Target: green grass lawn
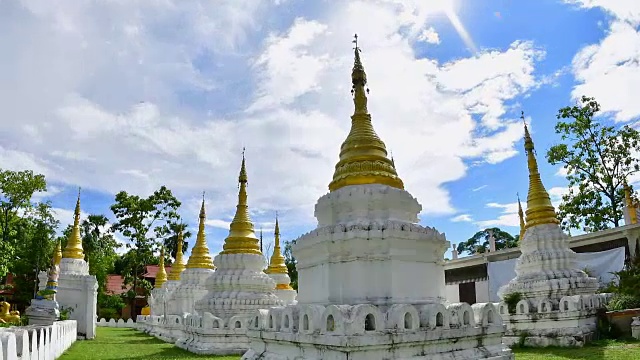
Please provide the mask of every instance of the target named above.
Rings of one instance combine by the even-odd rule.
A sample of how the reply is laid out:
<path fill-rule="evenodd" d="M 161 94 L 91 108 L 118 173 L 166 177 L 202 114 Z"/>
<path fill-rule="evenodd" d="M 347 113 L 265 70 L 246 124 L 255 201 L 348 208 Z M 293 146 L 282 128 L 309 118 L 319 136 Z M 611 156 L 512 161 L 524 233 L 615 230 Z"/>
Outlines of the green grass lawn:
<path fill-rule="evenodd" d="M 202 359 L 239 360 L 240 356 L 232 356 L 220 357 L 195 355 L 133 329 L 125 329 L 98 327 L 96 340 L 87 341 L 78 341 L 59 359 L 64 360 L 139 359 Z M 531 348 L 515 349 L 516 360 L 552 360 L 571 359 L 592 360 L 601 359 L 624 360 L 640 360 L 640 342 L 609 342 L 598 342 L 586 347 L 578 349 L 560 348 L 553 348 L 535 349 Z"/>
<path fill-rule="evenodd" d="M 139 359 L 182 359 L 186 360 L 199 359 L 239 360 L 241 356 L 201 356 L 193 354 L 176 347 L 172 344 L 167 343 L 133 329 L 124 329 L 101 327 L 97 327 L 97 339 L 88 341 L 78 341 L 59 359 L 66 360 Z"/>

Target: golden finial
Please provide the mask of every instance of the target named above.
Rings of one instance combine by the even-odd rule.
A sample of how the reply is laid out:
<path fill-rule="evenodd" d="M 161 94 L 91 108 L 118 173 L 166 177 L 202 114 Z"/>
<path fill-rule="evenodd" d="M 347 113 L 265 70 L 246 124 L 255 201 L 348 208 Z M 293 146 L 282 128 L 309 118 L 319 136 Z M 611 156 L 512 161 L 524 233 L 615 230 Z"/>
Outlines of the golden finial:
<path fill-rule="evenodd" d="M 247 202 L 247 191 L 246 191 L 248 180 L 245 163 L 244 148 L 243 150 L 242 163 L 238 180 L 239 182 L 239 189 L 238 202 L 235 215 L 230 225 L 230 229 L 229 234 L 225 240 L 221 254 L 254 254 L 263 255 L 260 250 L 259 241 L 254 232 L 254 226 L 250 219 Z"/>
<path fill-rule="evenodd" d="M 206 241 L 205 228 L 205 222 L 206 218 L 205 209 L 205 204 L 204 191 L 199 218 L 199 228 L 195 244 L 192 250 L 191 255 L 188 260 L 186 267 L 188 269 L 198 268 L 201 269 L 215 269 Z"/>
<path fill-rule="evenodd" d="M 522 112 L 522 119 L 524 123 L 524 145 L 527 156 L 529 175 L 529 187 L 527 199 L 527 204 L 525 229 L 538 225 L 545 224 L 559 224 L 553 205 L 551 203 L 550 198 L 541 180 L 536 159 L 534 152 L 534 144 L 530 135 L 524 116 L 524 112 Z"/>
<path fill-rule="evenodd" d="M 637 215 L 636 203 L 633 200 L 631 194 L 632 196 L 632 191 L 626 180 L 625 180 L 623 185 L 625 194 L 625 204 L 627 208 L 628 213 L 630 222 L 630 224 L 635 224 L 638 222 Z"/>
<path fill-rule="evenodd" d="M 521 204 L 520 198 L 518 193 L 517 192 L 518 204 L 518 211 L 520 226 L 519 241 L 522 241 L 525 231 L 525 223 L 523 211 Z"/>
<path fill-rule="evenodd" d="M 265 271 L 265 273 L 270 274 L 288 274 L 288 269 L 285 262 L 285 258 L 283 257 L 281 252 L 279 223 L 277 213 L 276 215 L 275 227 L 274 234 L 274 247 L 269 266 Z M 276 283 L 276 289 L 281 290 L 293 290 L 289 283 Z"/>
<path fill-rule="evenodd" d="M 60 264 L 62 257 L 61 241 L 57 241 L 57 243 L 56 248 L 54 252 L 53 263 L 55 265 L 60 265 Z"/>
<path fill-rule="evenodd" d="M 185 270 L 185 265 L 183 259 L 183 233 L 180 228 L 177 235 L 177 248 L 175 260 L 171 268 L 170 272 L 168 276 L 168 280 L 179 281 L 181 273 Z"/>
<path fill-rule="evenodd" d="M 367 95 L 368 91 L 365 87 L 367 83 L 366 74 L 360 58 L 361 49 L 358 45 L 356 33 L 353 41 L 356 45 L 354 51 L 354 65 L 352 71 L 352 90 L 354 105 L 354 113 L 351 117 L 352 121 L 350 132 L 341 147 L 339 162 L 336 164 L 333 179 L 329 186 L 329 191 L 334 191 L 345 186 L 365 184 L 382 184 L 401 189 L 405 188 L 402 181 L 398 176 L 394 164 L 388 157 L 385 145 L 378 136 L 372 126 L 371 117 L 367 109 Z"/>
<path fill-rule="evenodd" d="M 165 251 L 163 246 L 161 250 L 160 254 L 158 270 L 156 274 L 155 282 L 154 287 L 157 288 L 161 288 L 163 284 L 167 281 L 167 275 L 164 263 Z"/>
<path fill-rule="evenodd" d="M 83 252 L 82 241 L 80 234 L 80 192 L 81 188 L 78 188 L 78 195 L 75 209 L 74 214 L 74 222 L 73 227 L 65 248 L 63 251 L 63 258 L 84 259 L 85 256 Z"/>

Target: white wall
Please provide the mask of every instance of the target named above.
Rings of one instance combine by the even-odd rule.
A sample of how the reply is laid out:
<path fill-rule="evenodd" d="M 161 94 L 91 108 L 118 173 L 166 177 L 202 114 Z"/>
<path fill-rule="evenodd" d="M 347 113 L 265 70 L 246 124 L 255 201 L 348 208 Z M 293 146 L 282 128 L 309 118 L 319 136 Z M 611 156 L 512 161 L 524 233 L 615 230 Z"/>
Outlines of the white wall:
<path fill-rule="evenodd" d="M 97 326 L 102 327 L 106 327 L 127 328 L 136 328 L 136 324 L 132 319 L 128 319 L 127 321 L 120 319 L 116 321 L 115 319 L 111 319 L 107 321 L 105 318 L 101 318 L 97 323 Z"/>
<path fill-rule="evenodd" d="M 482 280 L 484 281 L 479 281 L 475 282 L 476 297 L 476 301 L 477 303 L 481 303 L 490 302 L 489 289 L 489 284 L 488 280 Z"/>
<path fill-rule="evenodd" d="M 459 301 L 459 288 L 458 284 L 448 285 L 449 284 L 445 285 L 445 294 L 446 300 L 450 303 L 458 303 Z"/>
<path fill-rule="evenodd" d="M 35 360 L 51 360 L 56 359 L 62 355 L 77 339 L 77 323 L 74 319 L 73 320 L 57 321 L 53 325 L 43 326 L 13 327 L 1 329 L 0 334 L 0 358 L 6 360 L 30 359 Z"/>

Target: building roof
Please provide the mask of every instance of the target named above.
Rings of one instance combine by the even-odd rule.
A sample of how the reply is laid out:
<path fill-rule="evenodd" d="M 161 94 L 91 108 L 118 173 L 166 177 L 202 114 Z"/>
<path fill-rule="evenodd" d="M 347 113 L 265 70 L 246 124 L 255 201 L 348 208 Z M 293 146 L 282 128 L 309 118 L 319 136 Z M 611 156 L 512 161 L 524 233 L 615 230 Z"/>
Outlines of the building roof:
<path fill-rule="evenodd" d="M 125 293 L 129 290 L 130 286 L 123 288 L 124 278 L 120 275 L 109 274 L 111 275 L 107 275 L 106 286 L 105 290 L 107 294 L 113 295 L 117 295 Z"/>
<path fill-rule="evenodd" d="M 146 265 L 145 268 L 145 273 L 143 276 L 146 278 L 150 278 L 155 279 L 160 266 L 156 265 Z M 170 273 L 171 267 L 172 266 L 165 266 L 165 270 L 167 274 Z"/>

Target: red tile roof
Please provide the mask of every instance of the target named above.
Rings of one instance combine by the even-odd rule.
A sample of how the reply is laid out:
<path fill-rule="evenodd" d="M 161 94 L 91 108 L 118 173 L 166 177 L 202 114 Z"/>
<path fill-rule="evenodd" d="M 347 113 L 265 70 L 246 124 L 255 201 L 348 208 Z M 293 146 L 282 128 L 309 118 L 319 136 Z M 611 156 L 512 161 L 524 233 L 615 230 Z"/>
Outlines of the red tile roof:
<path fill-rule="evenodd" d="M 106 288 L 106 293 L 113 295 L 118 295 L 126 292 L 131 287 L 129 286 L 123 289 L 124 280 L 122 276 L 110 274 L 111 275 L 107 275 Z"/>
<path fill-rule="evenodd" d="M 144 275 L 145 278 L 150 278 L 155 279 L 160 266 L 156 265 L 146 265 L 146 272 Z M 171 266 L 166 266 L 165 269 L 166 273 L 169 274 L 171 269 Z"/>

